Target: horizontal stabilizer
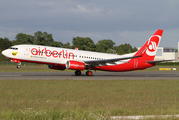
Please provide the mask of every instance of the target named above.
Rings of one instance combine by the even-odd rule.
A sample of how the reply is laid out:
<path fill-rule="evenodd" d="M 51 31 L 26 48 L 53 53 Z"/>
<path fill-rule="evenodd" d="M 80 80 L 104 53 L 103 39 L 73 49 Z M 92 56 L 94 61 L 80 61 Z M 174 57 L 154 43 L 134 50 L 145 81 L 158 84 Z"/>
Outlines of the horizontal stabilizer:
<path fill-rule="evenodd" d="M 162 62 L 166 62 L 175 61 L 173 60 L 158 60 L 154 61 L 145 61 L 148 63 L 157 63 Z"/>

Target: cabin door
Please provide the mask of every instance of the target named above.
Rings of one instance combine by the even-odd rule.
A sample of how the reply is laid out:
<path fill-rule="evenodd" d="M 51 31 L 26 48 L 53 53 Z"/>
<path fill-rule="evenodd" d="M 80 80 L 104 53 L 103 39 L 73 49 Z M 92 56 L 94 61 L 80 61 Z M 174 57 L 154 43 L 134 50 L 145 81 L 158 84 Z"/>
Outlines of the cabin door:
<path fill-rule="evenodd" d="M 136 59 L 134 59 L 134 68 L 137 68 L 138 66 L 138 60 Z"/>
<path fill-rule="evenodd" d="M 24 47 L 24 55 L 29 55 L 29 48 L 28 47 Z"/>

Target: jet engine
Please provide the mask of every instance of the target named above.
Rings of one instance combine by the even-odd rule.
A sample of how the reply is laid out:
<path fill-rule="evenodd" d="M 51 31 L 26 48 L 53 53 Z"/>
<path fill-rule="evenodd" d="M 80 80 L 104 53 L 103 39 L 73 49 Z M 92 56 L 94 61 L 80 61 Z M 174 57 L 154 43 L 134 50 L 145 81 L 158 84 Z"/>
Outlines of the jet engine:
<path fill-rule="evenodd" d="M 85 68 L 85 63 L 83 62 L 76 61 L 72 60 L 68 60 L 70 61 L 67 61 L 66 66 L 67 69 L 80 70 L 84 70 Z"/>

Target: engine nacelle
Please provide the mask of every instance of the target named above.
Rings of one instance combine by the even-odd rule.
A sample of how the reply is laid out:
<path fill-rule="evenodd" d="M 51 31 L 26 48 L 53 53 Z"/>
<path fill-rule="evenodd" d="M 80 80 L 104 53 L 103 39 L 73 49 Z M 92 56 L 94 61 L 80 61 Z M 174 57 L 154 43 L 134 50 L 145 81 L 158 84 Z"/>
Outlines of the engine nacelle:
<path fill-rule="evenodd" d="M 65 66 L 55 65 L 48 65 L 49 70 L 50 69 L 61 70 L 65 70 L 67 68 Z"/>
<path fill-rule="evenodd" d="M 67 69 L 80 70 L 84 70 L 85 68 L 85 63 L 83 62 L 76 61 L 72 60 L 68 60 L 70 61 L 67 61 L 66 66 Z"/>

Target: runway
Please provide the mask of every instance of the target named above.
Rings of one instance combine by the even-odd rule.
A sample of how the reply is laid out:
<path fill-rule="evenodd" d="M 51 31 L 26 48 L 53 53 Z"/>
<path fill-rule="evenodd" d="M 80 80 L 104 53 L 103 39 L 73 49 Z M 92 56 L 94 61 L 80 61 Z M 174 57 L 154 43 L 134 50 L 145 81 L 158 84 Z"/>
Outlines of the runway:
<path fill-rule="evenodd" d="M 93 76 L 86 76 L 84 71 L 81 76 L 76 76 L 75 77 L 74 72 L 0 72 L 0 80 L 38 80 L 179 80 L 179 72 L 177 71 L 157 71 L 153 72 L 143 71 L 125 72 L 93 72 Z"/>

